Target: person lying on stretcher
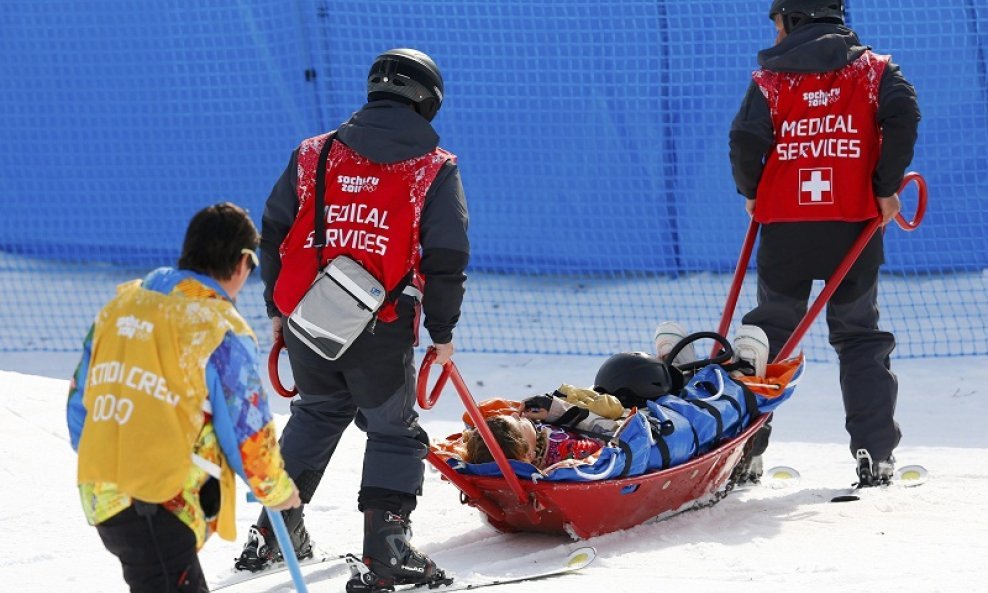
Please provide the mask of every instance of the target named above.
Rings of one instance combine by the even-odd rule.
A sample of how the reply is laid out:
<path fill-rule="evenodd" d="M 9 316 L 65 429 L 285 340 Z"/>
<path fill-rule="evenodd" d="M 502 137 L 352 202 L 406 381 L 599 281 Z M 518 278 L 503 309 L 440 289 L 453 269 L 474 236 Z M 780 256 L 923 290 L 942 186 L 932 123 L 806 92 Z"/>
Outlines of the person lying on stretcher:
<path fill-rule="evenodd" d="M 619 440 L 629 418 L 647 419 L 646 432 L 651 432 L 650 470 L 669 467 L 710 449 L 724 439 L 736 436 L 754 417 L 777 406 L 792 391 L 785 386 L 797 376 L 801 360 L 767 367 L 767 339 L 763 350 L 758 348 L 759 338 L 741 330 L 733 349 L 718 336 L 726 351 L 712 361 L 697 361 L 690 341 L 683 337 L 684 346 L 665 348 L 664 359 L 639 352 L 618 354 L 608 359 L 597 373 L 594 389 L 583 389 L 565 384 L 551 394 L 533 396 L 521 402 L 490 400 L 481 404 L 481 412 L 506 457 L 529 463 L 546 475 L 559 468 L 574 468 L 594 463 L 599 452 Z M 472 465 L 492 462 L 492 455 L 478 431 L 469 428 L 461 435 L 453 435 L 447 445 L 455 445 L 458 439 L 461 447 L 438 447 Z M 751 360 L 740 360 L 731 350 L 750 353 L 754 339 L 754 355 Z M 692 334 L 692 340 L 711 335 Z M 674 358 L 680 366 L 666 362 Z M 657 352 L 664 352 L 660 342 Z"/>
<path fill-rule="evenodd" d="M 624 418 L 628 411 L 612 396 L 564 384 L 552 394 L 537 395 L 520 402 L 504 400 L 489 400 L 480 404 L 489 428 L 508 459 L 525 461 L 544 471 L 584 463 L 604 447 L 606 441 L 611 439 L 621 426 L 619 419 Z M 484 463 L 494 461 L 489 449 L 476 430 L 468 429 L 463 435 L 465 449 L 462 459 L 470 463 Z M 492 407 L 501 407 L 491 416 Z"/>

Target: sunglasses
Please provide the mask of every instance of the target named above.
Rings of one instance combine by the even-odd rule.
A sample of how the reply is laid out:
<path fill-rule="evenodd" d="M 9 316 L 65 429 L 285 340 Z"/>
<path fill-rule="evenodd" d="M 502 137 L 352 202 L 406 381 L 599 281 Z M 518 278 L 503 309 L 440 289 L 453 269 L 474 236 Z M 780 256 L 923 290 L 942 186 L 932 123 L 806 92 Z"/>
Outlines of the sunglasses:
<path fill-rule="evenodd" d="M 259 265 L 259 259 L 255 251 L 246 247 L 241 250 L 241 254 L 248 255 L 250 260 L 250 272 L 253 272 Z"/>

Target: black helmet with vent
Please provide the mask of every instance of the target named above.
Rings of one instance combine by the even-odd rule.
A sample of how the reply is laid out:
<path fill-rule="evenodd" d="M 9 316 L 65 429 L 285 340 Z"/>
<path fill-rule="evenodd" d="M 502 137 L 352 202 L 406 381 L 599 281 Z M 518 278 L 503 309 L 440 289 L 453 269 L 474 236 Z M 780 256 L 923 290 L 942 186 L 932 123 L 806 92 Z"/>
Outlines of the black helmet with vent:
<path fill-rule="evenodd" d="M 418 50 L 407 48 L 387 50 L 375 59 L 369 71 L 367 83 L 368 101 L 384 99 L 398 100 L 415 106 L 416 111 L 431 122 L 440 107 L 445 93 L 443 79 L 438 67 L 430 56 Z"/>
<path fill-rule="evenodd" d="M 643 407 L 645 401 L 655 399 L 661 396 L 681 390 L 684 383 L 683 373 L 674 366 L 667 364 L 655 356 L 640 352 L 626 352 L 613 355 L 604 362 L 597 372 L 594 383 L 596 391 L 611 394 L 618 398 L 625 407 Z"/>
<path fill-rule="evenodd" d="M 781 15 L 783 22 L 784 29 L 788 34 L 796 27 L 813 22 L 825 22 L 844 25 L 844 11 L 843 0 L 774 0 L 769 10 L 769 18 L 774 20 L 776 15 Z"/>

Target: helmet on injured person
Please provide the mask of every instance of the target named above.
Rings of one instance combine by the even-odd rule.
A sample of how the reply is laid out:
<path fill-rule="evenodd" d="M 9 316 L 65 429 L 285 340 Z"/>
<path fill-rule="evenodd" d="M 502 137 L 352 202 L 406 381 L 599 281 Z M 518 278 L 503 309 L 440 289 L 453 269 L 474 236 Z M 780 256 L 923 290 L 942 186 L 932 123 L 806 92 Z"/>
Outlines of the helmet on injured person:
<path fill-rule="evenodd" d="M 604 362 L 598 370 L 594 382 L 594 387 L 596 391 L 613 395 L 626 407 L 643 407 L 646 401 L 681 390 L 684 385 L 684 376 L 677 368 L 664 362 L 655 356 L 642 352 L 624 352 L 613 355 Z"/>

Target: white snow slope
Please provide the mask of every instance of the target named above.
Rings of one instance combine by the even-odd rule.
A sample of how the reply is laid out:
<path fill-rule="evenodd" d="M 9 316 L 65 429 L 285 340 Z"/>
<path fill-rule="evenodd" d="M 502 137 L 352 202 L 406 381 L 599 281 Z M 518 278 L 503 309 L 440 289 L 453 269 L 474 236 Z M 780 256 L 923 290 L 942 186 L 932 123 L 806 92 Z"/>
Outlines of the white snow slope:
<path fill-rule="evenodd" d="M 786 489 L 761 488 L 732 494 L 718 505 L 586 541 L 598 549 L 598 561 L 579 573 L 548 580 L 497 587 L 503 592 L 705 591 L 828 591 L 961 592 L 988 591 L 988 506 L 983 499 L 988 487 L 988 388 L 988 357 L 901 361 L 894 364 L 900 379 L 898 414 L 904 436 L 897 454 L 899 465 L 924 464 L 932 479 L 921 487 L 872 491 L 859 502 L 836 504 L 827 501 L 854 480 L 853 462 L 848 451 L 835 365 L 811 363 L 796 395 L 776 412 L 773 440 L 765 458 L 767 466 L 785 464 L 800 469 L 803 480 Z M 117 561 L 103 549 L 95 530 L 85 524 L 74 484 L 76 457 L 68 442 L 64 413 L 67 380 L 75 361 L 67 355 L 0 354 L 0 470 L 0 590 L 7 592 L 126 592 Z M 456 489 L 428 470 L 425 491 L 414 517 L 415 544 L 463 581 L 479 580 L 484 569 L 500 574 L 582 545 L 567 538 L 532 534 L 501 534 L 488 527 L 478 512 L 459 503 Z M 495 396 L 518 398 L 555 389 L 560 383 L 591 384 L 600 358 L 555 356 L 457 355 L 456 361 L 477 400 Z M 362 519 L 356 508 L 364 435 L 353 427 L 346 434 L 305 518 L 316 544 L 331 552 L 360 552 Z M 455 393 L 449 388 L 434 411 L 422 412 L 422 423 L 435 438 L 458 431 L 462 409 Z M 200 554 L 205 571 L 215 581 L 228 572 L 241 544 L 212 538 Z M 343 592 L 347 571 L 340 563 L 303 569 L 310 592 Z M 287 573 L 259 579 L 233 590 L 248 592 L 288 592 L 294 590 Z M 261 507 L 241 502 L 237 514 L 241 539 Z M 274 395 L 279 424 L 287 420 L 287 402 Z"/>

